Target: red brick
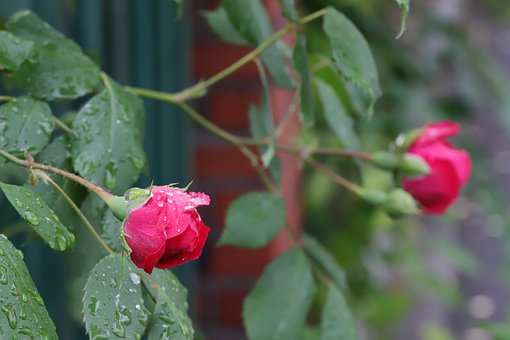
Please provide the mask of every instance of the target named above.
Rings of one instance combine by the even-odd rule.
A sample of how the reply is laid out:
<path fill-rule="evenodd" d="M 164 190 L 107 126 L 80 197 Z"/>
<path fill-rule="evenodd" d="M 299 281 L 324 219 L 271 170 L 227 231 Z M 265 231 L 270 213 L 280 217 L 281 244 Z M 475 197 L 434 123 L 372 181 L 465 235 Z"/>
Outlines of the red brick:
<path fill-rule="evenodd" d="M 236 148 L 227 144 L 205 144 L 198 144 L 195 150 L 195 171 L 196 177 L 203 179 L 213 178 L 215 179 L 222 178 L 220 179 L 228 178 L 233 179 L 254 178 L 257 174 L 246 157 Z"/>
<path fill-rule="evenodd" d="M 248 291 L 240 292 L 225 291 L 218 294 L 218 304 L 220 315 L 220 321 L 223 325 L 230 326 L 238 326 L 242 324 L 242 311 L 244 298 Z"/>
<path fill-rule="evenodd" d="M 258 276 L 263 270 L 271 257 L 271 255 L 268 248 L 250 249 L 244 249 L 227 246 L 222 246 L 215 249 L 212 255 L 211 271 L 216 275 L 241 277 L 254 278 Z"/>
<path fill-rule="evenodd" d="M 233 45 L 218 41 L 210 41 L 208 42 L 202 42 L 199 44 L 194 46 L 194 74 L 197 79 L 203 78 L 207 78 L 215 74 L 224 69 L 251 51 L 251 49 L 247 47 Z M 259 76 L 255 63 L 249 63 L 239 69 L 223 81 L 235 80 L 238 81 L 247 81 L 245 80 L 257 81 Z"/>
<path fill-rule="evenodd" d="M 214 123 L 223 128 L 229 130 L 248 130 L 249 128 L 248 109 L 250 105 L 259 105 L 261 93 L 259 89 L 246 90 L 232 89 L 222 89 L 217 91 L 211 92 L 211 97 L 209 101 L 209 117 Z"/>

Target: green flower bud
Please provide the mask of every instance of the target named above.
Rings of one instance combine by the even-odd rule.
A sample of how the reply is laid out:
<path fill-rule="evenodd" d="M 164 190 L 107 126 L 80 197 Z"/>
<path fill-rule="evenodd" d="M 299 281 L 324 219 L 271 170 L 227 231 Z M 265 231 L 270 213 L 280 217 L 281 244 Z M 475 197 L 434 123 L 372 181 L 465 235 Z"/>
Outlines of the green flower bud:
<path fill-rule="evenodd" d="M 401 174 L 408 176 L 419 176 L 426 175 L 430 173 L 430 168 L 427 162 L 422 158 L 418 156 L 411 154 L 405 154 L 402 158 L 400 164 L 399 171 L 400 169 Z"/>
<path fill-rule="evenodd" d="M 361 198 L 368 203 L 375 205 L 379 205 L 384 203 L 387 199 L 386 194 L 385 192 L 377 189 L 363 189 L 363 190 L 360 195 Z"/>
<path fill-rule="evenodd" d="M 385 201 L 382 206 L 385 211 L 391 216 L 396 217 L 407 215 L 414 215 L 419 214 L 418 206 L 416 202 L 411 195 L 402 189 L 398 188 L 399 189 L 395 189 L 388 194 Z"/>
<path fill-rule="evenodd" d="M 127 203 L 124 198 L 125 197 L 112 195 L 104 199 L 105 202 L 115 216 L 121 220 L 124 220 L 127 216 L 128 212 L 127 211 Z"/>
<path fill-rule="evenodd" d="M 400 161 L 400 156 L 397 155 L 391 152 L 385 151 L 380 151 L 373 153 L 370 158 L 370 160 L 374 165 L 383 169 L 392 171 L 398 169 Z"/>

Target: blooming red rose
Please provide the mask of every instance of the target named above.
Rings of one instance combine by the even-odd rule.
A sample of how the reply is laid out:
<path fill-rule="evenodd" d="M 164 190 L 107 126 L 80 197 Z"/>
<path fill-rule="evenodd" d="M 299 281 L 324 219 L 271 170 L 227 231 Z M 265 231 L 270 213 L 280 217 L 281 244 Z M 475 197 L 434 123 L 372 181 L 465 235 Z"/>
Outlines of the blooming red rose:
<path fill-rule="evenodd" d="M 131 258 L 134 264 L 150 274 L 154 267 L 163 268 L 170 268 L 198 258 L 200 256 L 208 234 L 210 230 L 202 221 L 196 210 L 197 206 L 210 205 L 209 196 L 203 193 L 186 192 L 177 188 L 153 186 L 148 200 L 141 206 L 130 212 L 124 224 L 125 239 L 131 250 Z"/>
<path fill-rule="evenodd" d="M 402 183 L 405 190 L 409 192 L 421 205 L 423 212 L 427 214 L 442 214 L 456 199 L 459 195 L 461 187 L 465 184 L 471 171 L 471 163 L 469 155 L 466 151 L 454 148 L 447 139 L 457 134 L 460 129 L 459 125 L 448 121 L 443 122 L 431 123 L 425 126 L 421 134 L 413 142 L 410 146 L 407 152 L 420 157 L 429 165 L 431 172 L 427 175 L 417 179 L 403 179 Z"/>

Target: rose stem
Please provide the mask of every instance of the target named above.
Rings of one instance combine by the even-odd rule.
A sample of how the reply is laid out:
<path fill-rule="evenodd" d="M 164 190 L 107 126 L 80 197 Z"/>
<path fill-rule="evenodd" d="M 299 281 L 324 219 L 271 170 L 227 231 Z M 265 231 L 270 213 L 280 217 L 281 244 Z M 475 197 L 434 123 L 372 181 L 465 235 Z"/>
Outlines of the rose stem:
<path fill-rule="evenodd" d="M 114 254 L 115 252 L 108 246 L 97 232 L 90 222 L 80 209 L 62 188 L 45 173 L 41 171 L 37 171 L 36 175 L 41 177 L 45 181 L 50 183 L 64 198 L 84 223 L 87 227 L 94 237 L 109 254 Z"/>

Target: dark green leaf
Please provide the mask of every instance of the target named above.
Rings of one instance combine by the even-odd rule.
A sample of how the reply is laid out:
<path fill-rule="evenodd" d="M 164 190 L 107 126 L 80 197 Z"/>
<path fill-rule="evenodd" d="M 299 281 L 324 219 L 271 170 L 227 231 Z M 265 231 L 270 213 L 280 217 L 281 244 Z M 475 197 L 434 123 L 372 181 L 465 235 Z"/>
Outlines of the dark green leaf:
<path fill-rule="evenodd" d="M 28 183 L 24 185 L 29 189 L 40 195 L 50 207 L 59 217 L 63 224 L 67 226 L 70 230 L 74 230 L 74 224 L 76 223 L 77 215 L 69 203 L 65 199 L 61 193 L 50 184 L 40 180 L 33 186 Z M 70 154 L 68 149 L 69 145 L 69 135 L 63 135 L 55 139 L 42 150 L 36 158 L 38 162 L 56 167 L 68 171 L 72 171 L 72 166 Z M 72 181 L 57 175 L 50 175 L 53 181 L 57 183 L 70 197 L 75 203 L 79 206 L 85 195 L 83 188 Z"/>
<path fill-rule="evenodd" d="M 14 14 L 6 25 L 9 31 L 22 38 L 34 42 L 33 51 L 31 55 L 12 76 L 13 83 L 35 97 L 51 100 L 73 99 L 84 95 L 92 91 L 99 81 L 99 68 L 91 59 L 84 54 L 78 45 L 66 38 L 33 13 L 26 11 L 21 11 Z"/>
<path fill-rule="evenodd" d="M 304 126 L 308 127 L 313 125 L 315 120 L 313 106 L 312 94 L 309 65 L 308 62 L 308 55 L 306 47 L 306 37 L 300 33 L 297 37 L 293 58 L 294 65 L 301 79 L 300 92 L 301 99 L 300 104 L 300 119 Z"/>
<path fill-rule="evenodd" d="M 74 167 L 76 171 L 85 178 L 99 185 L 104 186 L 118 193 L 123 193 L 138 177 L 145 163 L 145 157 L 141 144 L 141 133 L 144 114 L 142 102 L 138 97 L 126 91 L 110 79 L 105 79 L 106 84 L 105 89 L 82 107 L 72 125 L 75 132 L 72 142 L 72 151 Z"/>
<path fill-rule="evenodd" d="M 273 34 L 273 28 L 265 10 L 263 5 L 260 0 L 246 0 L 242 1 L 236 0 L 223 0 L 222 3 L 233 26 L 242 37 L 252 46 L 256 46 L 260 44 Z M 288 88 L 294 86 L 290 70 L 286 65 L 286 49 L 284 43 L 280 42 L 269 47 L 261 54 L 261 58 L 278 86 Z"/>
<path fill-rule="evenodd" d="M 365 39 L 353 23 L 341 13 L 330 6 L 327 10 L 324 21 L 324 30 L 329 39 L 331 46 L 334 59 L 337 67 L 346 79 L 360 87 L 370 95 L 372 101 L 369 108 L 369 115 L 371 115 L 375 101 L 381 94 L 378 77 L 377 69 L 370 49 Z"/>
<path fill-rule="evenodd" d="M 316 261 L 322 269 L 326 271 L 328 275 L 332 280 L 338 288 L 344 291 L 347 289 L 346 278 L 345 272 L 341 268 L 333 257 L 318 241 L 311 237 L 303 233 L 301 240 L 306 252 L 310 254 L 314 261 Z"/>
<path fill-rule="evenodd" d="M 44 339 L 48 340 L 58 339 L 54 324 L 45 308 L 43 300 L 37 290 L 26 266 L 23 260 L 23 253 L 15 248 L 9 240 L 4 235 L 0 235 L 0 307 L 3 313 L 2 317 L 0 317 L 0 337 L 3 339 Z"/>
<path fill-rule="evenodd" d="M 233 44 L 244 45 L 248 45 L 247 40 L 242 37 L 237 31 L 230 20 L 227 13 L 223 7 L 219 7 L 217 10 L 208 11 L 202 12 L 207 21 L 209 25 L 218 37 L 225 41 Z"/>
<path fill-rule="evenodd" d="M 298 339 L 302 331 L 315 290 L 315 286 L 309 263 L 300 249 L 294 248 L 271 263 L 265 270 L 246 299 L 244 304 L 243 313 L 244 321 L 249 339 Z"/>
<path fill-rule="evenodd" d="M 0 67 L 12 72 L 16 71 L 24 60 L 29 56 L 32 50 L 33 43 L 15 36 L 8 32 L 4 31 L 0 31 Z"/>
<path fill-rule="evenodd" d="M 156 299 L 156 304 L 152 319 L 151 327 L 148 332 L 148 340 L 171 339 L 181 340 L 182 339 L 193 339 L 194 333 L 192 322 L 187 313 L 188 308 L 187 297 L 187 289 L 181 284 L 173 273 L 169 270 L 155 269 L 149 278 L 157 288 L 149 284 L 145 285 Z"/>
<path fill-rule="evenodd" d="M 136 272 L 136 267 L 121 254 L 114 254 L 103 258 L 92 270 L 85 286 L 85 293 L 83 299 L 83 312 L 86 329 L 91 339 L 140 339 L 147 326 L 150 315 L 149 311 L 145 308 L 142 296 L 142 290 L 141 277 Z"/>
<path fill-rule="evenodd" d="M 74 246 L 75 236 L 63 226 L 58 217 L 46 204 L 42 198 L 37 194 L 23 187 L 4 183 L 0 183 L 0 186 L 9 201 L 18 212 L 23 219 L 29 223 L 32 228 L 51 249 L 61 251 Z"/>
<path fill-rule="evenodd" d="M 107 209 L 104 214 L 102 221 L 102 231 L 101 235 L 102 239 L 106 242 L 109 247 L 116 252 L 121 252 L 124 248 L 121 239 L 121 232 L 122 222 L 118 219 L 114 215 L 110 209 Z"/>
<path fill-rule="evenodd" d="M 261 247 L 267 244 L 279 231 L 285 222 L 285 205 L 283 199 L 278 194 L 266 192 L 253 192 L 244 195 L 237 199 L 230 205 L 226 214 L 226 223 L 225 228 L 219 242 L 220 245 L 230 244 L 241 247 L 254 248 Z"/>
<path fill-rule="evenodd" d="M 355 134 L 353 121 L 346 111 L 344 106 L 331 86 L 325 82 L 317 78 L 315 82 L 317 87 L 317 93 L 321 103 L 326 120 L 330 128 L 341 141 L 346 149 L 357 149 L 361 146 L 357 135 Z"/>
<path fill-rule="evenodd" d="M 297 22 L 300 20 L 299 15 L 296 8 L 295 0 L 279 0 L 280 5 L 282 9 L 282 13 L 284 17 L 293 22 Z"/>
<path fill-rule="evenodd" d="M 54 129 L 54 124 L 49 106 L 45 103 L 28 97 L 20 97 L 0 106 L 0 147 L 6 151 L 22 154 L 23 149 L 33 154 L 39 152 L 47 144 Z"/>
<path fill-rule="evenodd" d="M 399 6 L 401 8 L 402 12 L 401 29 L 397 37 L 397 39 L 405 32 L 406 28 L 407 16 L 408 18 L 410 4 L 409 0 L 395 0 Z"/>
<path fill-rule="evenodd" d="M 340 339 L 345 340 L 354 340 L 358 339 L 355 321 L 354 320 L 342 294 L 335 285 L 329 285 L 329 289 L 325 306 L 322 315 L 322 320 L 321 324 L 322 332 L 321 340 L 336 340 Z"/>

